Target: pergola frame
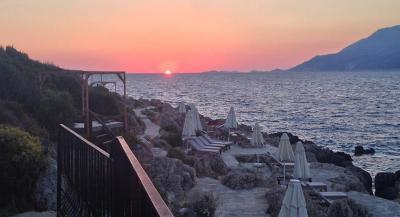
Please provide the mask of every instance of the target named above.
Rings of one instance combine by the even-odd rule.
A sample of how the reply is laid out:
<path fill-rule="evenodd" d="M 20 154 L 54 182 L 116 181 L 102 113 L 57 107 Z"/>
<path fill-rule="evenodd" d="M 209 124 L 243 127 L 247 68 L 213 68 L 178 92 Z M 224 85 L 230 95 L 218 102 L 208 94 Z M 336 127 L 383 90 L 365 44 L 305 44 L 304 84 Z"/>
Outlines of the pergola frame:
<path fill-rule="evenodd" d="M 84 126 L 86 135 L 89 139 L 91 137 L 92 121 L 90 117 L 89 95 L 89 78 L 93 75 L 116 75 L 120 79 L 123 84 L 123 123 L 125 131 L 128 131 L 127 114 L 127 107 L 126 84 L 126 73 L 122 71 L 90 71 L 72 70 L 68 70 L 68 72 L 80 73 L 81 82 L 82 96 L 82 115 L 84 118 Z"/>
<path fill-rule="evenodd" d="M 127 111 L 127 106 L 126 83 L 126 73 L 123 71 L 94 71 L 72 70 L 53 70 L 51 71 L 43 71 L 39 73 L 39 88 L 41 89 L 46 80 L 51 73 L 65 72 L 68 73 L 74 73 L 79 75 L 82 93 L 81 95 L 82 101 L 81 115 L 84 119 L 84 131 L 88 139 L 91 137 L 92 126 L 89 102 L 89 78 L 93 75 L 116 75 L 120 79 L 123 84 L 123 122 L 124 130 L 128 132 Z M 114 83 L 115 86 L 117 82 L 112 82 L 100 81 L 101 84 Z"/>

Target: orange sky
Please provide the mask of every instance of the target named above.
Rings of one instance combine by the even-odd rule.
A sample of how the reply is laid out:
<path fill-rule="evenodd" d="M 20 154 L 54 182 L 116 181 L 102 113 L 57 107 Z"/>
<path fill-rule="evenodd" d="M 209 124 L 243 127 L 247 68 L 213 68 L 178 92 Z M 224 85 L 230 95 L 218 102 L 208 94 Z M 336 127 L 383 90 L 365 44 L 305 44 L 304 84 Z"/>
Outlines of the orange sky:
<path fill-rule="evenodd" d="M 334 52 L 354 41 L 367 36 L 379 28 L 400 24 L 400 0 L 394 0 L 257 0 L 89 0 L 0 0 L 0 45 L 12 45 L 34 58 L 68 68 L 95 70 L 122 70 L 130 72 L 162 72 L 169 69 L 175 72 L 196 72 L 212 70 L 268 70 L 276 68 L 287 68 L 306 60 L 315 55 Z"/>

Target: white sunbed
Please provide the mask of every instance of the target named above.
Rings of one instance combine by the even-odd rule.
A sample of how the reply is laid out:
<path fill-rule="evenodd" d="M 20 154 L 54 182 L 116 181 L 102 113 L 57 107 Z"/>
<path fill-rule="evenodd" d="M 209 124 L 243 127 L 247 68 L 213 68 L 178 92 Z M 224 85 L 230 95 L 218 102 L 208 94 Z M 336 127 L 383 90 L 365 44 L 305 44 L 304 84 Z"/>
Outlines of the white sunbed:
<path fill-rule="evenodd" d="M 211 146 L 211 145 L 207 143 L 203 143 L 203 141 L 201 141 L 199 137 L 196 137 L 192 139 L 201 147 L 210 149 L 214 149 L 219 151 L 222 152 L 222 147 L 215 146 Z"/>
<path fill-rule="evenodd" d="M 191 147 L 197 151 L 204 152 L 220 153 L 222 152 L 218 149 L 205 147 L 197 142 L 196 140 L 192 139 L 191 139 L 188 141 Z"/>
<path fill-rule="evenodd" d="M 222 144 L 228 145 L 229 149 L 231 147 L 229 146 L 233 143 L 232 142 L 222 141 L 214 139 L 213 139 L 209 136 L 206 134 L 203 135 L 203 136 L 207 141 L 211 143 Z"/>
<path fill-rule="evenodd" d="M 206 146 L 207 147 L 216 147 L 220 149 L 226 150 L 226 148 L 227 150 L 226 145 L 222 144 L 211 143 L 206 140 L 205 138 L 200 136 L 201 137 L 197 137 L 198 141 L 199 142 Z"/>

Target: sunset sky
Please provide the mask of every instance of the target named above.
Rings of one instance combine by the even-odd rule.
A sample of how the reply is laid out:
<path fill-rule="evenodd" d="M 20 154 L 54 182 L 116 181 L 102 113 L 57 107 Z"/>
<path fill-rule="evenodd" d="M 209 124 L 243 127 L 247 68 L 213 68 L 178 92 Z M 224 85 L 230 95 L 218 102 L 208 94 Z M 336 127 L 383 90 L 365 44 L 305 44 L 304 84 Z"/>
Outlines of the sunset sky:
<path fill-rule="evenodd" d="M 277 68 L 287 68 L 304 61 L 315 55 L 336 52 L 341 48 L 381 28 L 400 24 L 400 0 L 255 0 L 97 0 L 0 0 L 0 45 L 11 45 L 29 54 L 32 58 L 47 62 L 51 62 L 65 68 L 96 70 L 122 70 L 130 72 L 161 72 L 168 70 L 174 72 L 198 72 L 212 70 L 269 70 Z"/>

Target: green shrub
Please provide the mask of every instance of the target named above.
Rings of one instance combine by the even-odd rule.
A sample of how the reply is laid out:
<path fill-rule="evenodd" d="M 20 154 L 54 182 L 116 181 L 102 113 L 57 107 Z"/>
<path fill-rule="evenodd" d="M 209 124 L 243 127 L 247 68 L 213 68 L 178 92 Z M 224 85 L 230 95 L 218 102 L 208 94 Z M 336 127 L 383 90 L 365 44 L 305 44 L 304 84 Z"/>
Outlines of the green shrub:
<path fill-rule="evenodd" d="M 118 101 L 120 97 L 117 93 L 113 93 L 111 92 L 107 89 L 103 87 L 99 86 L 100 87 L 92 87 L 90 90 L 89 96 L 90 106 L 91 110 L 102 115 L 107 115 L 112 116 L 121 114 L 122 108 L 119 102 Z"/>
<path fill-rule="evenodd" d="M 278 185 L 275 186 L 270 188 L 269 189 L 265 194 L 268 203 L 268 207 L 267 212 L 269 214 L 273 217 L 277 217 L 280 211 L 281 207 L 285 192 L 285 191 L 286 190 Z"/>
<path fill-rule="evenodd" d="M 78 112 L 73 105 L 73 100 L 71 95 L 67 92 L 58 92 L 51 90 L 46 90 L 43 94 L 41 98 L 39 107 L 37 110 L 37 115 L 38 119 L 42 126 L 44 126 L 54 138 L 56 134 L 57 128 L 59 124 L 71 124 L 76 117 Z"/>
<path fill-rule="evenodd" d="M 163 139 L 169 144 L 174 147 L 181 146 L 182 144 L 182 135 L 180 131 L 174 126 L 170 125 L 163 127 L 164 132 L 165 131 L 167 132 L 163 135 L 160 137 Z"/>
<path fill-rule="evenodd" d="M 182 150 L 178 149 L 180 148 L 173 147 L 168 150 L 167 157 L 171 158 L 175 158 L 180 160 L 184 162 L 185 160 L 185 155 Z"/>
<path fill-rule="evenodd" d="M 46 159 L 43 153 L 38 139 L 23 131 L 17 128 L 4 125 L 0 125 L 0 196 L 0 206 L 20 211 L 31 208 L 32 200 L 32 196 L 35 184 L 40 173 L 45 166 L 46 162 Z"/>
<path fill-rule="evenodd" d="M 33 135 L 43 137 L 48 137 L 47 131 L 38 125 L 37 121 L 30 116 L 30 115 L 26 113 L 21 105 L 15 102 L 5 101 L 0 100 L 0 124 L 5 124 L 15 126 L 19 128 L 23 129 Z"/>
<path fill-rule="evenodd" d="M 187 203 L 188 207 L 192 209 L 197 215 L 199 217 L 213 217 L 217 206 L 217 199 L 215 195 L 211 192 L 193 191 L 188 197 L 189 202 Z"/>

